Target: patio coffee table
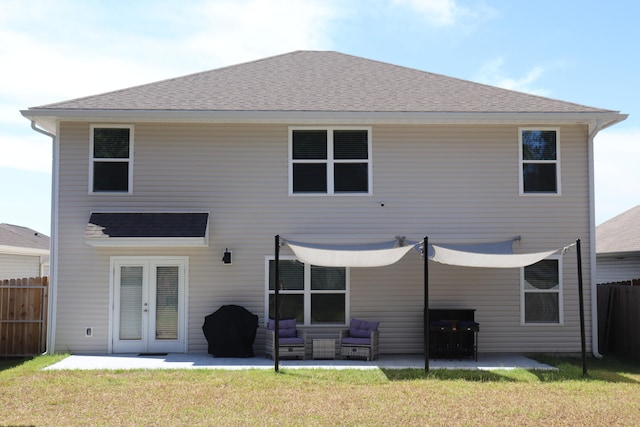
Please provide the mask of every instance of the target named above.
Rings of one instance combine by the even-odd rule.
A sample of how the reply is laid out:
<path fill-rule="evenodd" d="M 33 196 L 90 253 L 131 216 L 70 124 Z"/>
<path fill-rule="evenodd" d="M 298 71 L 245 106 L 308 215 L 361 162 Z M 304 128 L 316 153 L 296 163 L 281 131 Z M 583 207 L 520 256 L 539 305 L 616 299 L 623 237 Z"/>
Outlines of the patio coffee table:
<path fill-rule="evenodd" d="M 313 339 L 312 346 L 312 355 L 313 359 L 335 359 L 336 351 L 336 344 L 335 339 Z"/>

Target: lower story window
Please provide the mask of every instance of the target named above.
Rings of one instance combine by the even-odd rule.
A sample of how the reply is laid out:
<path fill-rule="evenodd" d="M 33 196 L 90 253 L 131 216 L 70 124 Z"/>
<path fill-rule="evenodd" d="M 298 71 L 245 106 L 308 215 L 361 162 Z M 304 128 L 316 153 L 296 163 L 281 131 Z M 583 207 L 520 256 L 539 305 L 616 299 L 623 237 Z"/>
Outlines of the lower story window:
<path fill-rule="evenodd" d="M 278 308 L 280 318 L 296 318 L 298 323 L 308 325 L 337 324 L 341 325 L 346 324 L 348 313 L 347 295 L 349 286 L 348 270 L 343 267 L 321 267 L 302 263 L 293 258 L 281 258 L 279 270 L 279 304 Z M 275 318 L 276 309 L 275 304 L 275 259 L 267 259 L 267 309 L 269 318 Z"/>
<path fill-rule="evenodd" d="M 562 285 L 561 262 L 560 258 L 549 258 L 534 264 L 527 266 L 522 269 L 522 318 L 524 324 L 558 324 L 562 322 Z"/>

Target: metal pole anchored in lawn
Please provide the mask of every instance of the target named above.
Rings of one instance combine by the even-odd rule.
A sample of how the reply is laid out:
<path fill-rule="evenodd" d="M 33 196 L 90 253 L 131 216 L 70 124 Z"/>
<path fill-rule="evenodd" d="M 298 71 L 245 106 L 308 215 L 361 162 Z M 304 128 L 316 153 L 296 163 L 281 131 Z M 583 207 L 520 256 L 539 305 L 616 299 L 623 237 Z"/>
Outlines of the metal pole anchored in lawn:
<path fill-rule="evenodd" d="M 429 306 L 428 283 L 428 237 L 425 235 L 423 242 L 423 251 L 424 273 L 424 303 L 423 326 L 425 365 L 425 372 L 429 372 L 429 357 L 430 359 L 429 350 Z"/>
<path fill-rule="evenodd" d="M 585 331 L 584 299 L 583 292 L 582 262 L 581 257 L 581 243 L 580 239 L 576 239 L 577 258 L 578 280 L 579 302 L 580 320 L 581 342 L 582 359 L 583 369 L 583 376 L 587 376 L 586 342 Z"/>
<path fill-rule="evenodd" d="M 274 270 L 275 268 L 274 289 L 274 346 L 273 350 L 274 364 L 275 373 L 279 371 L 279 297 L 279 284 L 280 280 L 279 275 L 279 263 L 280 241 L 279 235 L 275 235 L 275 263 Z"/>

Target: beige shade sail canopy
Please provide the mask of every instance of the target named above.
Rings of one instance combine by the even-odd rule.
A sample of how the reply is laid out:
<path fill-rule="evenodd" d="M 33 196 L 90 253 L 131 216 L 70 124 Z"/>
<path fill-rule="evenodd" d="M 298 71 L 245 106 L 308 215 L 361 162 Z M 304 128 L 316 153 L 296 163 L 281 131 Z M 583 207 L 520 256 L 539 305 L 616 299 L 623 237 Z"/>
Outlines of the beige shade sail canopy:
<path fill-rule="evenodd" d="M 401 239 L 378 243 L 354 245 L 327 245 L 284 240 L 294 253 L 299 261 L 313 265 L 332 267 L 379 267 L 394 264 L 404 257 L 411 249 L 415 249 L 418 253 L 422 254 L 422 242 L 412 242 Z M 497 268 L 519 268 L 534 264 L 557 252 L 566 250 L 569 246 L 541 252 L 518 254 L 513 253 L 512 246 L 514 239 L 492 243 L 455 245 L 429 245 L 429 259 L 443 264 L 468 267 Z"/>
<path fill-rule="evenodd" d="M 313 265 L 329 267 L 379 267 L 394 264 L 407 254 L 411 250 L 417 246 L 414 244 L 403 246 L 397 246 L 397 241 L 384 242 L 375 244 L 353 245 L 320 245 L 289 241 L 285 241 L 295 254 L 299 261 Z"/>

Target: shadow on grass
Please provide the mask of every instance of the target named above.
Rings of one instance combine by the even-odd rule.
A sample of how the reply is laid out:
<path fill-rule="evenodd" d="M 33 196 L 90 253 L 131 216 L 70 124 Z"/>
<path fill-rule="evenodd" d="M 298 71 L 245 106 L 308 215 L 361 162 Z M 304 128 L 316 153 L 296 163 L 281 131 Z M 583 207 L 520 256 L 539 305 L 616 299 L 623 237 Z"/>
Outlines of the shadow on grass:
<path fill-rule="evenodd" d="M 598 359 L 591 357 L 588 358 L 586 363 L 587 369 L 587 377 L 583 376 L 583 368 L 582 359 L 573 357 L 556 357 L 540 355 L 531 357 L 543 363 L 551 364 L 557 367 L 558 371 L 549 372 L 537 371 L 534 372 L 541 382 L 572 380 L 599 381 L 617 383 L 640 383 L 640 366 L 637 360 L 626 359 L 611 355 Z"/>
<path fill-rule="evenodd" d="M 33 359 L 30 357 L 7 357 L 5 358 L 0 358 L 0 372 L 6 370 L 14 368 L 21 365 L 26 362 Z"/>
<path fill-rule="evenodd" d="M 473 370 L 438 369 L 427 372 L 421 369 L 380 369 L 390 381 L 406 381 L 430 379 L 437 380 L 448 380 L 478 382 L 517 382 L 519 379 L 505 375 L 500 372 L 493 371 Z"/>
<path fill-rule="evenodd" d="M 421 369 L 382 369 L 383 374 L 391 381 L 434 380 L 443 380 L 477 382 L 533 382 L 594 381 L 614 383 L 625 383 L 640 384 L 640 366 L 637 361 L 608 357 L 601 359 L 590 358 L 587 363 L 587 376 L 583 376 L 582 360 L 578 358 L 546 356 L 535 356 L 534 358 L 543 363 L 557 367 L 558 370 L 517 369 L 508 371 L 458 370 L 439 369 L 426 372 Z"/>

